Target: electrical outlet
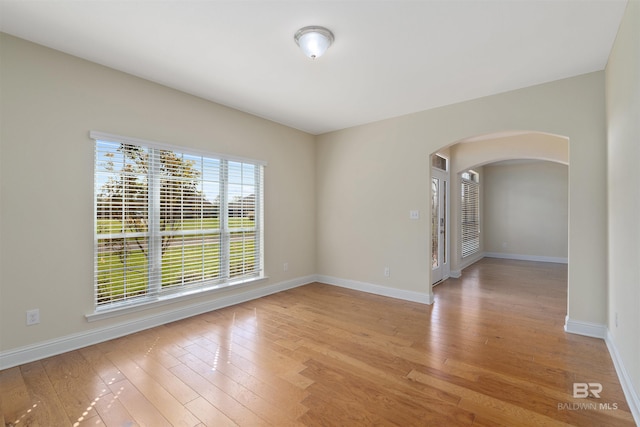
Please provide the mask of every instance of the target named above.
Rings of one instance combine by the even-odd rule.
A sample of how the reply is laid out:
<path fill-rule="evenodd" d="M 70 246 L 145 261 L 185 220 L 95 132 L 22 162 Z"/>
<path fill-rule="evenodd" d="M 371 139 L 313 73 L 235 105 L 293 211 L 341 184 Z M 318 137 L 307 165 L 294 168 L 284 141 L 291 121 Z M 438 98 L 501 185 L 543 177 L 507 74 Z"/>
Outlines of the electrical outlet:
<path fill-rule="evenodd" d="M 39 309 L 31 309 L 33 310 L 28 310 L 26 313 L 26 324 L 28 325 L 32 325 L 40 323 L 40 316 Z"/>
<path fill-rule="evenodd" d="M 384 270 L 384 276 L 386 277 L 390 277 L 390 269 L 389 267 L 385 267 Z"/>
<path fill-rule="evenodd" d="M 615 326 L 618 327 L 618 314 L 616 311 L 615 316 Z"/>
<path fill-rule="evenodd" d="M 419 219 L 420 215 L 419 214 L 419 210 L 410 210 L 410 219 L 415 220 Z"/>
<path fill-rule="evenodd" d="M 288 271 L 288 263 L 285 262 L 283 265 L 283 271 L 286 272 Z"/>

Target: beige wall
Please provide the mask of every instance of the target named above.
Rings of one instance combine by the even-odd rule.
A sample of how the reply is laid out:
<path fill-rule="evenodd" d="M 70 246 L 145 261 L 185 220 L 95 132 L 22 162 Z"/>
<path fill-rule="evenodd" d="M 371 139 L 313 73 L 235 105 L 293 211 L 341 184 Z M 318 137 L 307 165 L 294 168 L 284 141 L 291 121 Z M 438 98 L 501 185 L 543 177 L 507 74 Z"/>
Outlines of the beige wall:
<path fill-rule="evenodd" d="M 502 256 L 521 256 L 546 259 L 566 260 L 568 255 L 568 166 L 557 163 L 540 161 L 517 162 L 511 163 L 497 163 L 485 165 L 481 183 L 484 190 L 483 228 L 484 248 L 485 252 Z"/>
<path fill-rule="evenodd" d="M 93 145 L 88 132 L 94 130 L 141 138 L 215 152 L 268 161 L 265 173 L 265 257 L 267 280 L 251 287 L 202 296 L 199 300 L 204 302 L 310 275 L 316 273 L 315 212 L 315 138 L 310 135 L 252 116 L 104 67 L 2 34 L 1 43 L 1 156 L 0 171 L 1 193 L 0 352 L 158 315 L 194 302 L 182 302 L 117 318 L 88 323 L 84 315 L 93 312 Z M 41 324 L 25 327 L 25 310 L 40 308 Z M 283 262 L 288 262 L 288 272 L 283 271 Z"/>
<path fill-rule="evenodd" d="M 473 136 L 513 130 L 536 131 L 567 137 L 570 142 L 569 167 L 569 316 L 573 319 L 603 325 L 606 319 L 606 217 L 606 154 L 604 112 L 604 72 L 599 72 L 404 116 L 319 136 L 317 149 L 318 221 L 318 270 L 319 274 L 430 294 L 429 263 L 429 155 L 441 148 Z M 409 220 L 410 209 L 420 209 L 420 221 Z M 390 266 L 391 277 L 383 277 L 383 266 Z"/>
<path fill-rule="evenodd" d="M 609 246 L 608 261 L 609 266 L 608 283 L 608 316 L 607 323 L 612 340 L 617 348 L 629 378 L 634 384 L 637 406 L 636 420 L 640 422 L 640 235 L 640 179 L 637 172 L 640 164 L 640 2 L 630 0 L 606 68 L 606 105 L 608 154 L 608 218 Z"/>

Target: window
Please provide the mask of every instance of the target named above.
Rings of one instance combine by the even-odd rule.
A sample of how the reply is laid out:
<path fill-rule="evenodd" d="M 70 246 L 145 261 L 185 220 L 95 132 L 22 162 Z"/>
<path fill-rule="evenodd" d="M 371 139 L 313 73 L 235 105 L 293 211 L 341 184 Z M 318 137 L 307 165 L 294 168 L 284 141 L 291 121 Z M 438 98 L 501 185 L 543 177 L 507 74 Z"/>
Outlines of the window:
<path fill-rule="evenodd" d="M 432 157 L 432 167 L 445 171 L 449 170 L 448 169 L 448 159 L 438 154 L 433 154 Z"/>
<path fill-rule="evenodd" d="M 461 227 L 462 233 L 462 251 L 461 249 L 462 258 L 472 255 L 478 252 L 480 247 L 480 224 L 479 201 L 479 175 L 476 171 L 469 170 L 461 174 L 461 211 L 462 222 Z"/>
<path fill-rule="evenodd" d="M 234 159 L 176 149 L 151 142 L 92 132 L 90 137 L 95 140 L 95 264 L 94 273 L 96 310 L 146 302 L 186 293 L 230 285 L 261 277 L 263 273 L 262 188 L 264 163 Z"/>

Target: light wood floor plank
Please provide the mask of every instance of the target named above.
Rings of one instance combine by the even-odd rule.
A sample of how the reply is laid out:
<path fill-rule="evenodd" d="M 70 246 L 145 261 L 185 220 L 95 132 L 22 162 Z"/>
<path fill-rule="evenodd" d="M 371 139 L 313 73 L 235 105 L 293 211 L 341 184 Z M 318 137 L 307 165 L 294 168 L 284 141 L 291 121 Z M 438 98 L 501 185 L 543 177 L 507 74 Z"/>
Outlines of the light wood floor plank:
<path fill-rule="evenodd" d="M 106 426 L 122 426 L 133 427 L 141 425 L 134 421 L 133 417 L 126 409 L 120 400 L 111 392 L 100 397 L 95 404 L 95 409 L 99 416 Z"/>
<path fill-rule="evenodd" d="M 31 407 L 26 410 L 22 421 L 23 425 L 46 426 L 68 425 L 70 422 L 60 398 L 55 391 L 40 361 L 39 361 L 20 366 L 20 370 L 31 399 Z"/>
<path fill-rule="evenodd" d="M 129 359 L 134 360 L 139 368 L 145 371 L 148 376 L 159 384 L 164 389 L 174 397 L 179 403 L 183 405 L 199 397 L 198 393 L 185 384 L 171 373 L 166 364 L 147 354 L 141 357 L 139 353 L 125 350 L 123 353 L 127 355 Z M 175 366 L 181 363 L 178 359 L 175 359 L 176 363 L 169 364 L 169 368 Z"/>
<path fill-rule="evenodd" d="M 230 419 L 214 406 L 210 404 L 207 400 L 199 396 L 198 398 L 190 402 L 186 405 L 188 409 L 198 417 L 202 421 L 205 426 L 227 427 L 238 426 L 238 425 Z"/>
<path fill-rule="evenodd" d="M 195 344 L 189 348 L 191 354 L 207 365 L 208 369 L 214 372 L 224 375 L 225 382 L 230 381 L 249 390 L 257 396 L 262 399 L 277 407 L 282 408 L 295 419 L 305 413 L 307 408 L 299 403 L 308 393 L 289 384 L 281 380 L 279 382 L 276 377 L 271 378 L 272 382 L 277 382 L 278 385 L 272 385 L 251 374 L 236 366 L 233 362 L 238 360 L 236 356 L 229 357 L 223 353 L 221 356 L 218 352 L 219 348 L 213 353 L 206 348 Z M 186 355 L 184 361 L 191 366 L 190 361 L 195 360 Z M 255 374 L 259 370 L 256 369 L 247 369 Z"/>
<path fill-rule="evenodd" d="M 88 375 L 88 371 L 85 375 L 81 374 L 84 359 L 75 357 L 77 355 L 71 355 L 58 356 L 42 361 L 46 373 L 68 417 L 73 423 L 80 422 L 97 415 L 93 406 L 95 399 L 106 393 L 106 385 L 94 390 L 91 383 L 95 376 Z"/>
<path fill-rule="evenodd" d="M 272 425 L 293 425 L 296 417 L 294 413 L 288 413 L 279 406 L 270 403 L 249 389 L 231 379 L 218 370 L 212 369 L 211 365 L 206 363 L 194 355 L 184 356 L 184 363 L 208 381 L 218 389 L 252 412 L 259 415 Z"/>
<path fill-rule="evenodd" d="M 175 397 L 141 367 L 140 365 L 144 363 L 144 359 L 139 363 L 129 358 L 127 354 L 122 352 L 111 352 L 106 355 L 127 378 L 131 385 L 136 387 L 137 391 L 174 426 L 180 426 L 193 427 L 201 421 L 196 417 Z M 188 392 L 193 391 L 187 387 Z"/>
<path fill-rule="evenodd" d="M 29 395 L 29 391 L 24 381 L 21 371 L 19 367 L 16 367 L 0 371 L 0 409 L 6 424 L 14 424 L 24 416 L 27 410 L 31 409 L 32 403 Z"/>
<path fill-rule="evenodd" d="M 235 423 L 241 426 L 269 426 L 270 424 L 214 385 L 201 375 L 193 370 L 187 365 L 182 364 L 171 369 L 172 372 L 193 388 L 199 390 L 201 396 L 221 412 Z"/>
<path fill-rule="evenodd" d="M 129 380 L 125 379 L 109 386 L 114 396 L 123 406 L 126 410 L 133 418 L 136 424 L 143 426 L 159 426 L 157 427 L 171 426 L 171 423 L 164 417 L 159 408 L 155 407 L 153 403 L 148 400 Z"/>

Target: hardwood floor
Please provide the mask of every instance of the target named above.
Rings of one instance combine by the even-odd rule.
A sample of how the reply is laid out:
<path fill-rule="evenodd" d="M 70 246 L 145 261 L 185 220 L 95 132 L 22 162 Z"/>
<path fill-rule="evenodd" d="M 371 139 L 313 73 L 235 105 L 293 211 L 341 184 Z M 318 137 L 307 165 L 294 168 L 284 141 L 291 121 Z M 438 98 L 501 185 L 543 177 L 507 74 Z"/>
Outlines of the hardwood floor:
<path fill-rule="evenodd" d="M 534 426 L 557 425 L 596 426 L 634 426 L 633 422 L 604 341 L 563 332 L 566 309 L 566 265 L 485 259 L 466 269 L 461 279 L 450 279 L 435 288 L 435 304 L 427 306 L 320 284 L 313 284 L 0 372 L 0 421 L 14 426 L 184 426 L 339 426 L 382 425 L 415 426 Z M 573 382 L 602 384 L 600 398 L 573 399 Z"/>

